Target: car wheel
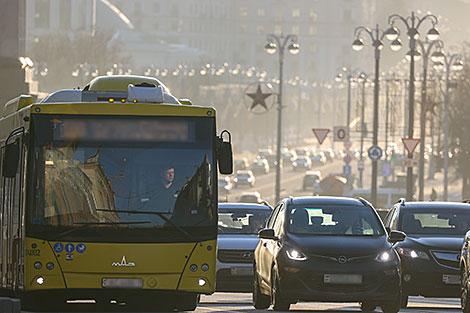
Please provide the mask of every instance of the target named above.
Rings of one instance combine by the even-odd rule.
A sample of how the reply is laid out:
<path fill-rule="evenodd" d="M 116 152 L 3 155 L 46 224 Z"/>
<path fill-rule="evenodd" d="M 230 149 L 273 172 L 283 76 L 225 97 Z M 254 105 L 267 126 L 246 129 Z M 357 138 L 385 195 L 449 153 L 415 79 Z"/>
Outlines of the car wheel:
<path fill-rule="evenodd" d="M 401 302 L 397 301 L 395 302 L 387 303 L 382 305 L 381 308 L 383 312 L 384 313 L 398 313 L 400 310 L 400 306 Z"/>
<path fill-rule="evenodd" d="M 404 293 L 401 298 L 401 308 L 405 309 L 406 307 L 407 309 L 408 303 L 408 295 L 404 295 Z"/>
<path fill-rule="evenodd" d="M 270 296 L 266 295 L 264 295 L 261 291 L 259 284 L 259 277 L 256 272 L 256 268 L 253 277 L 253 306 L 258 310 L 265 309 L 269 308 L 270 304 Z"/>
<path fill-rule="evenodd" d="M 461 305 L 463 313 L 470 313 L 470 302 L 468 288 L 468 274 L 465 268 L 462 272 L 461 287 Z"/>
<path fill-rule="evenodd" d="M 281 288 L 280 283 L 280 281 L 277 269 L 274 267 L 272 271 L 271 278 L 271 301 L 273 306 L 273 310 L 276 311 L 289 311 L 290 307 L 290 303 L 283 297 Z"/>
<path fill-rule="evenodd" d="M 376 305 L 366 301 L 361 303 L 360 302 L 361 307 L 361 311 L 364 312 L 374 312 L 376 308 Z"/>

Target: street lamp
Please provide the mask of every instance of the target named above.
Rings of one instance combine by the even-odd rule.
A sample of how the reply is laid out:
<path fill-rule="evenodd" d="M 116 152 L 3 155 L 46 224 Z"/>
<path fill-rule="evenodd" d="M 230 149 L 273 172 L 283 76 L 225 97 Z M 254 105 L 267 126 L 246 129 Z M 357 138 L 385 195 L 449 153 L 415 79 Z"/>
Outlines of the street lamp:
<path fill-rule="evenodd" d="M 449 109 L 450 83 L 450 75 L 452 71 L 459 71 L 463 69 L 463 57 L 459 54 L 446 54 L 442 53 L 441 60 L 437 61 L 434 66 L 436 70 L 445 70 L 445 83 L 444 106 L 444 117 L 443 115 L 444 129 L 443 149 L 444 155 L 444 185 L 443 200 L 446 201 L 448 200 L 448 181 L 449 183 L 448 175 L 449 153 Z"/>
<path fill-rule="evenodd" d="M 269 34 L 267 37 L 267 44 L 265 45 L 265 49 L 268 54 L 273 54 L 278 52 L 279 58 L 279 88 L 277 102 L 278 117 L 277 124 L 277 136 L 276 159 L 276 168 L 275 191 L 275 200 L 276 204 L 280 200 L 281 180 L 281 155 L 282 133 L 282 108 L 283 110 L 282 101 L 283 75 L 284 55 L 286 48 L 292 54 L 298 54 L 300 50 L 300 46 L 297 42 L 297 36 L 291 34 L 285 35 L 287 36 L 281 35 Z"/>
<path fill-rule="evenodd" d="M 356 39 L 353 43 L 353 49 L 358 51 L 359 46 L 359 42 L 363 42 L 360 36 L 364 33 L 369 36 L 375 52 L 375 60 L 374 97 L 373 120 L 373 146 L 377 147 L 378 145 L 379 112 L 379 80 L 380 70 L 379 70 L 381 50 L 383 49 L 383 39 L 386 35 L 386 33 L 380 29 L 378 23 L 374 29 L 370 29 L 366 27 L 362 26 L 357 27 L 354 32 Z M 371 200 L 374 205 L 377 204 L 378 166 L 378 159 L 372 159 L 372 172 L 371 195 Z"/>
<path fill-rule="evenodd" d="M 421 55 L 423 59 L 422 67 L 423 66 L 422 78 L 421 93 L 420 129 L 420 146 L 419 159 L 418 182 L 419 189 L 418 200 L 423 202 L 424 198 L 424 162 L 425 164 L 424 155 L 425 150 L 426 128 L 426 112 L 428 111 L 427 102 L 427 83 L 428 69 L 429 57 L 432 60 L 438 61 L 442 59 L 442 52 L 439 50 L 443 48 L 443 42 L 440 40 L 435 40 L 431 41 L 429 39 L 425 41 L 419 40 L 416 41 L 422 53 L 416 50 L 415 52 Z M 435 36 L 436 29 L 432 28 L 428 33 L 432 31 L 431 39 Z M 432 53 L 430 52 L 434 49 L 436 50 Z"/>
<path fill-rule="evenodd" d="M 361 166 L 359 169 L 359 188 L 363 188 L 363 174 L 364 168 L 363 166 L 364 162 L 363 158 L 364 150 L 364 138 L 366 135 L 365 112 L 365 107 L 366 103 L 365 98 L 365 91 L 367 79 L 367 75 L 363 72 L 358 75 L 358 82 L 363 84 L 362 85 L 362 97 L 361 114 L 360 121 L 361 125 L 360 129 L 361 133 L 360 148 L 360 158 Z"/>
<path fill-rule="evenodd" d="M 419 36 L 419 29 L 424 21 L 430 21 L 432 24 L 432 28 L 427 32 L 427 39 L 431 41 L 439 39 L 439 33 L 436 27 L 439 19 L 434 15 L 428 14 L 421 17 L 416 16 L 415 12 L 411 12 L 411 16 L 406 17 L 396 14 L 390 15 L 388 21 L 391 27 L 385 31 L 387 39 L 392 40 L 398 39 L 399 35 L 399 30 L 395 26 L 395 24 L 398 20 L 402 22 L 406 28 L 409 41 L 409 50 L 410 67 L 409 84 L 408 131 L 408 138 L 413 138 L 414 128 L 414 108 L 415 86 L 415 61 L 418 56 L 416 53 L 416 43 Z M 406 198 L 410 200 L 413 196 L 413 169 L 410 165 L 407 169 L 407 193 Z M 407 157 L 412 158 L 412 153 L 409 153 Z"/>

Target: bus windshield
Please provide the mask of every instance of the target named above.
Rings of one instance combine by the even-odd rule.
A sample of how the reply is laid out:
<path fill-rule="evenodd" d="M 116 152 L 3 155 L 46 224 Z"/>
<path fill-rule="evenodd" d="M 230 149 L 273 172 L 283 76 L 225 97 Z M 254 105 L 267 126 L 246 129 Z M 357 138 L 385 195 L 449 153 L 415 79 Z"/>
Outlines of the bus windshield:
<path fill-rule="evenodd" d="M 216 226 L 215 183 L 212 146 L 213 128 L 209 119 L 182 118 L 120 118 L 121 124 L 110 118 L 40 117 L 33 122 L 36 142 L 35 164 L 34 209 L 29 215 L 30 227 L 56 234 L 68 234 L 74 237 L 96 234 L 98 228 L 100 235 L 126 231 L 132 239 L 134 233 L 143 235 L 147 232 L 178 235 L 187 239 L 188 232 L 202 233 L 200 228 Z M 176 126 L 175 134 L 171 133 L 170 126 Z M 69 229 L 76 228 L 81 231 L 74 232 Z"/>

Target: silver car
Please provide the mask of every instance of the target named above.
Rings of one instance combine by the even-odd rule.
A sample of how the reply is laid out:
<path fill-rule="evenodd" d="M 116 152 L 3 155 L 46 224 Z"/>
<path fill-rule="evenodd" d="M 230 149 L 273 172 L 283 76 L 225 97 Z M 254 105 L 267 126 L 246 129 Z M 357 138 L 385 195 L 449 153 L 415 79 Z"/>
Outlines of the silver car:
<path fill-rule="evenodd" d="M 253 254 L 258 242 L 258 231 L 265 227 L 266 221 L 272 212 L 272 208 L 268 204 L 236 203 L 219 203 L 218 210 L 218 244 L 217 267 L 217 279 L 216 290 L 228 292 L 251 292 L 252 288 L 253 262 Z"/>

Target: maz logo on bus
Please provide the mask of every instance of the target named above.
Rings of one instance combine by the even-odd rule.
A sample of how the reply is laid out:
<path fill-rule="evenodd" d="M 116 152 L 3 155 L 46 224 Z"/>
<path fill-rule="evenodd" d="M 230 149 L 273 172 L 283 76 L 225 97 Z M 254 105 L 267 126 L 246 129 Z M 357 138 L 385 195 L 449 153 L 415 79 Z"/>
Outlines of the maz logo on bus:
<path fill-rule="evenodd" d="M 123 256 L 121 261 L 119 262 L 113 262 L 112 265 L 114 267 L 134 267 L 136 266 L 134 262 L 127 262 L 125 256 Z"/>

